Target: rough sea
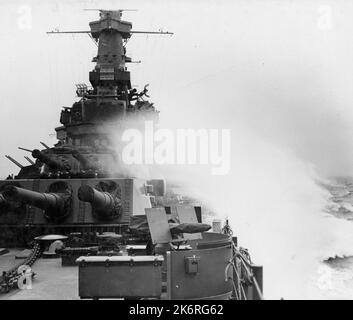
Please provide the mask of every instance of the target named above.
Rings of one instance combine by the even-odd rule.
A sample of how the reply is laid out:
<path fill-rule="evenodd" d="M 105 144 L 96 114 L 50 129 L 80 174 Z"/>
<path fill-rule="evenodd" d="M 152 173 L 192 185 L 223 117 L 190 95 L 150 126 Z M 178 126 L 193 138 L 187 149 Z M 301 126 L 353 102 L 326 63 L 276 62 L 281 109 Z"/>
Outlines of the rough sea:
<path fill-rule="evenodd" d="M 351 248 L 352 254 L 350 255 L 347 249 L 344 255 L 333 256 L 323 261 L 319 271 L 319 275 L 316 281 L 316 286 L 318 289 L 319 297 L 326 299 L 353 299 L 353 247 Z M 327 213 L 335 217 L 344 221 L 348 224 L 353 224 L 353 177 L 337 177 L 331 179 L 331 184 L 325 184 L 325 188 L 330 192 L 331 196 L 330 203 L 327 207 Z M 343 229 L 341 236 L 344 237 L 351 238 L 353 235 L 346 235 L 342 233 L 347 231 Z"/>

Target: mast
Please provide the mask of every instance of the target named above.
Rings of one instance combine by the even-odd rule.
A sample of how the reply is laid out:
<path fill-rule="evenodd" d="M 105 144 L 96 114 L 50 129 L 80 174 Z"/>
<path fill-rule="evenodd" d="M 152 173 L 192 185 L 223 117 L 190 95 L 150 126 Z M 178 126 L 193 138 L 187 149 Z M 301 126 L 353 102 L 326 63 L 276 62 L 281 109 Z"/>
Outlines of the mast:
<path fill-rule="evenodd" d="M 100 20 L 91 22 L 90 24 L 91 34 L 98 44 L 98 51 L 97 56 L 93 59 L 96 63 L 95 69 L 90 72 L 90 81 L 98 97 L 108 96 L 108 100 L 116 98 L 125 102 L 125 109 L 128 102 L 128 90 L 131 89 L 130 74 L 127 70 L 125 63 L 132 60 L 126 57 L 126 50 L 124 46 L 124 42 L 131 37 L 131 33 L 132 23 L 121 20 L 122 13 L 120 10 L 116 11 L 110 11 L 100 10 Z"/>
<path fill-rule="evenodd" d="M 107 127 L 112 121 L 122 120 L 131 113 L 143 113 L 154 119 L 159 116 L 153 105 L 144 99 L 147 95 L 147 84 L 142 92 L 138 93 L 136 89 L 132 88 L 130 72 L 127 70 L 126 63 L 133 62 L 130 57 L 126 57 L 126 43 L 133 33 L 164 34 L 173 34 L 169 32 L 156 31 L 133 31 L 131 22 L 122 20 L 122 12 L 127 10 L 114 10 L 92 9 L 99 11 L 100 20 L 89 22 L 90 31 L 56 31 L 46 32 L 50 34 L 86 33 L 94 40 L 98 47 L 97 54 L 92 61 L 96 63 L 94 69 L 88 73 L 92 89 L 85 84 L 77 84 L 76 93 L 81 99 L 70 108 L 66 107 L 62 110 L 60 121 L 64 126 L 56 128 L 59 145 L 93 146 L 101 140 L 107 140 L 109 135 Z"/>

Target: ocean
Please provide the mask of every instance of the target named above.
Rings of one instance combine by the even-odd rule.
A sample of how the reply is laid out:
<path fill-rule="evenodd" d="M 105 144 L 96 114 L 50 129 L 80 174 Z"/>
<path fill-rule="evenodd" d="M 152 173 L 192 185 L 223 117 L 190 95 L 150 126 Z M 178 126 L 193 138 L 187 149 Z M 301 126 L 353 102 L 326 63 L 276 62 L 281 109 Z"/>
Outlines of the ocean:
<path fill-rule="evenodd" d="M 353 246 L 351 249 L 351 254 L 349 254 L 349 248 L 345 248 L 345 254 L 338 253 L 323 260 L 321 265 L 318 271 L 318 275 L 315 279 L 315 287 L 318 289 L 315 295 L 316 298 L 331 299 L 353 299 Z M 331 178 L 330 182 L 322 186 L 327 189 L 331 196 L 329 203 L 325 209 L 328 214 L 349 224 L 353 224 L 353 177 L 337 177 Z M 350 239 L 353 235 L 349 234 L 344 234 L 346 230 L 342 230 L 341 237 Z M 337 235 L 340 235 L 340 231 L 337 229 Z"/>

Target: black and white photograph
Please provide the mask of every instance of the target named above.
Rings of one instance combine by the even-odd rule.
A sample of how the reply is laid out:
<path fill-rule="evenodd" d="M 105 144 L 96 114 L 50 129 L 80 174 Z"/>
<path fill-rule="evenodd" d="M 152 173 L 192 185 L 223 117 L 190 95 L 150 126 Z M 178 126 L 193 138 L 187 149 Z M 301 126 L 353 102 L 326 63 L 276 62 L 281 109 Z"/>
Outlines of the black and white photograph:
<path fill-rule="evenodd" d="M 226 315 L 223 303 L 236 307 L 238 300 L 353 300 L 353 2 L 348 0 L 53 0 L 0 0 L 0 305 L 7 300 L 116 300 L 116 304 L 127 302 L 125 316 L 158 318 L 179 315 Z"/>

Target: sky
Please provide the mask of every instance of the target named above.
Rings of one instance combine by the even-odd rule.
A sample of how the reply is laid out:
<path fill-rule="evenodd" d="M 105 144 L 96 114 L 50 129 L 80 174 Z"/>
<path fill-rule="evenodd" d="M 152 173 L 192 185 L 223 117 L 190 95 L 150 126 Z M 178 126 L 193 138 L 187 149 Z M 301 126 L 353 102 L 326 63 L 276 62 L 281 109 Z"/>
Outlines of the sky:
<path fill-rule="evenodd" d="M 25 165 L 24 152 L 16 148 L 20 146 L 32 149 L 40 147 L 39 140 L 51 145 L 56 142 L 54 128 L 58 125 L 61 106 L 71 106 L 75 99 L 75 83 L 88 83 L 88 73 L 94 66 L 91 60 L 96 53 L 96 45 L 85 35 L 47 35 L 46 32 L 57 28 L 61 30 L 88 30 L 88 22 L 97 19 L 97 12 L 82 10 L 86 8 L 116 9 L 121 8 L 138 9 L 138 12 L 124 12 L 124 20 L 132 21 L 134 30 L 162 30 L 175 32 L 173 36 L 134 35 L 128 43 L 128 55 L 143 63 L 130 65 L 133 85 L 140 89 L 149 82 L 151 99 L 163 117 L 184 116 L 185 124 L 193 125 L 203 118 L 205 109 L 212 116 L 214 127 L 244 127 L 273 145 L 290 150 L 300 158 L 311 163 L 324 175 L 353 175 L 353 111 L 352 107 L 353 59 L 353 43 L 351 39 L 353 4 L 349 1 L 266 1 L 262 0 L 232 1 L 157 1 L 60 1 L 52 0 L 12 1 L 0 0 L 0 30 L 2 71 L 0 75 L 0 120 L 0 150 L 3 155 L 9 154 Z M 0 157 L 0 176 L 18 172 L 17 168 L 4 157 Z"/>

